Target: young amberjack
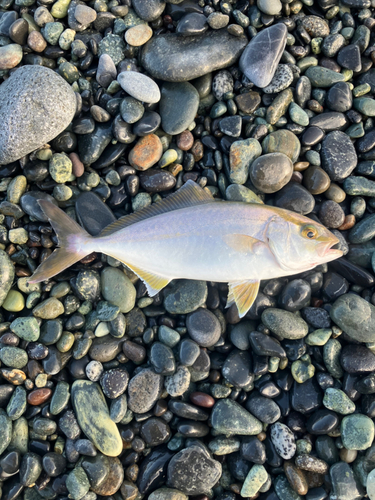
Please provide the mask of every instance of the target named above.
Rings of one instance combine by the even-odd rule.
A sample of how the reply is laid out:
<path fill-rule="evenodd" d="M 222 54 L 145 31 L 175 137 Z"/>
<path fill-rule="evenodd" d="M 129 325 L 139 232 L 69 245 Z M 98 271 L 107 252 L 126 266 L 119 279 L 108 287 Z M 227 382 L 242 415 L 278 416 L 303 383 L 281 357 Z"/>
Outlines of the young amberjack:
<path fill-rule="evenodd" d="M 342 256 L 342 252 L 332 248 L 339 240 L 322 225 L 305 217 L 289 211 L 261 204 L 215 201 L 211 194 L 189 180 L 184 186 L 164 200 L 118 220 L 105 228 L 98 236 L 92 237 L 80 226 L 56 206 L 44 200 L 38 201 L 57 235 L 60 247 L 38 267 L 29 282 L 46 281 L 94 251 L 103 253 L 120 261 L 136 273 L 145 284 L 150 296 L 155 295 L 172 280 L 180 278 L 218 282 L 228 282 L 229 288 L 227 307 L 235 302 L 241 318 L 245 315 L 253 303 L 258 293 L 260 280 L 292 275 L 312 269 L 319 264 L 328 262 Z"/>

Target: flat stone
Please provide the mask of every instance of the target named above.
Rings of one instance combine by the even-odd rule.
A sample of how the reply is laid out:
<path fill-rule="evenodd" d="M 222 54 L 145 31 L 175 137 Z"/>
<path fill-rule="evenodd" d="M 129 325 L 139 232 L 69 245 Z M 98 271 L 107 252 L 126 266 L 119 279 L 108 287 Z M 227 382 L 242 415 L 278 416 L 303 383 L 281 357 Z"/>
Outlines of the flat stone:
<path fill-rule="evenodd" d="M 182 491 L 175 489 L 164 487 L 163 487 L 156 490 L 148 496 L 149 500 L 188 500 L 188 497 Z"/>
<path fill-rule="evenodd" d="M 73 384 L 71 389 L 73 406 L 80 426 L 85 435 L 95 444 L 96 448 L 105 455 L 113 457 L 118 456 L 122 450 L 122 440 L 116 424 L 110 419 L 107 405 L 103 394 L 98 385 L 92 382 L 84 380 L 76 380 Z"/>
<path fill-rule="evenodd" d="M 53 71 L 42 66 L 28 65 L 18 69 L 0 87 L 0 120 L 3 125 L 0 135 L 0 164 L 6 164 L 15 161 L 52 140 L 66 128 L 73 118 L 76 108 L 76 97 L 71 87 L 66 81 Z"/>
<path fill-rule="evenodd" d="M 296 162 L 299 156 L 301 147 L 299 140 L 295 134 L 288 130 L 282 129 L 271 133 L 263 140 L 262 145 L 263 152 L 264 154 L 277 152 L 282 153 L 289 157 L 294 164 Z"/>
<path fill-rule="evenodd" d="M 240 61 L 240 68 L 247 78 L 259 88 L 263 88 L 269 85 L 274 75 L 286 44 L 287 30 L 285 24 L 279 23 L 260 31 L 249 43 L 243 52 Z"/>
<path fill-rule="evenodd" d="M 154 134 L 150 134 L 139 139 L 137 143 L 129 153 L 129 161 L 132 166 L 138 170 L 143 171 L 148 169 L 157 163 L 160 159 L 163 153 L 163 149 L 162 144 L 158 136 Z"/>
<path fill-rule="evenodd" d="M 151 28 L 145 24 L 141 24 L 128 29 L 125 33 L 125 39 L 127 43 L 133 46 L 142 46 L 151 38 L 153 33 Z"/>
<path fill-rule="evenodd" d="M 154 406 L 161 393 L 163 385 L 163 376 L 156 373 L 151 369 L 145 369 L 136 374 L 130 381 L 128 387 L 128 408 L 136 413 L 146 413 Z"/>
<path fill-rule="evenodd" d="M 87 25 L 95 21 L 97 17 L 97 14 L 95 10 L 85 5 L 78 4 L 75 9 L 74 15 L 77 21 L 83 25 Z"/>
<path fill-rule="evenodd" d="M 133 309 L 135 304 L 136 294 L 135 288 L 134 286 L 124 272 L 117 268 L 108 267 L 101 273 L 101 284 L 103 297 L 109 302 L 119 307 L 121 313 L 126 313 Z"/>
<path fill-rule="evenodd" d="M 172 286 L 167 288 L 164 294 L 164 306 L 170 314 L 187 314 L 192 312 L 203 306 L 206 302 L 208 291 L 206 282 L 195 280 L 179 280 Z"/>
<path fill-rule="evenodd" d="M 194 120 L 199 106 L 199 94 L 195 87 L 190 82 L 183 82 L 179 83 L 163 83 L 161 98 L 159 109 L 162 127 L 167 134 L 174 135 L 180 134 L 188 128 Z"/>
<path fill-rule="evenodd" d="M 223 434 L 227 436 L 236 435 L 257 435 L 262 430 L 262 426 L 261 422 L 241 406 L 237 403 L 229 399 L 219 399 L 214 406 L 211 415 L 211 424 L 217 434 Z"/>
<path fill-rule="evenodd" d="M 18 44 L 11 44 L 0 47 L 0 70 L 7 70 L 15 68 L 21 61 L 23 56 L 22 47 Z"/>
<path fill-rule="evenodd" d="M 271 153 L 261 156 L 251 163 L 250 169 L 250 179 L 254 186 L 262 192 L 265 193 L 273 193 L 278 191 L 290 181 L 293 173 L 293 163 L 287 156 L 282 153 Z"/>
<path fill-rule="evenodd" d="M 328 36 L 330 32 L 328 23 L 323 19 L 317 16 L 312 15 L 310 16 L 305 16 L 301 21 L 301 23 L 304 28 L 309 34 L 310 36 L 315 37 L 324 37 Z"/>
<path fill-rule="evenodd" d="M 180 490 L 187 495 L 198 495 L 209 491 L 214 486 L 221 476 L 222 470 L 221 464 L 217 461 L 213 460 L 201 447 L 196 446 L 192 446 L 182 450 L 173 457 L 169 463 L 168 468 L 167 485 Z"/>
<path fill-rule="evenodd" d="M 341 181 L 348 177 L 357 165 L 357 157 L 355 149 L 349 137 L 343 132 L 335 130 L 329 133 L 324 139 L 322 143 L 321 158 L 322 156 L 322 165 L 332 181 Z"/>
<path fill-rule="evenodd" d="M 251 497 L 255 496 L 268 479 L 268 475 L 267 470 L 262 466 L 264 465 L 260 465 L 254 464 L 250 470 L 244 482 L 240 493 L 242 497 Z"/>
<path fill-rule="evenodd" d="M 309 67 L 305 73 L 305 74 L 309 79 L 313 87 L 324 88 L 330 87 L 336 83 L 344 81 L 345 80 L 345 76 L 332 70 L 321 66 L 315 66 L 313 67 Z"/>
<path fill-rule="evenodd" d="M 243 184 L 248 180 L 249 169 L 252 162 L 262 154 L 262 148 L 258 140 L 250 138 L 245 140 L 235 141 L 230 148 L 229 159 L 230 165 L 229 178 L 232 183 Z"/>
<path fill-rule="evenodd" d="M 145 46 L 142 53 L 142 65 L 153 77 L 170 82 L 181 82 L 191 80 L 211 72 L 228 67 L 237 61 L 247 42 L 245 35 L 237 37 L 231 35 L 225 30 L 212 30 L 200 35 L 185 37 L 175 34 L 164 34 L 152 38 Z M 183 52 L 184 57 L 180 58 Z"/>
<path fill-rule="evenodd" d="M 117 79 L 121 86 L 123 90 L 133 97 L 139 100 L 148 103 L 158 103 L 161 97 L 159 88 L 155 82 L 149 77 L 141 73 L 133 71 L 123 71 L 118 75 Z"/>
<path fill-rule="evenodd" d="M 271 440 L 274 445 L 277 452 L 280 456 L 286 460 L 291 459 L 294 455 L 296 451 L 296 446 L 294 436 L 291 430 L 286 425 L 279 422 L 277 422 L 271 426 Z"/>
<path fill-rule="evenodd" d="M 352 92 L 347 82 L 338 82 L 331 87 L 327 93 L 326 102 L 329 109 L 333 111 L 342 112 L 342 113 L 347 111 L 352 108 L 353 99 Z"/>
<path fill-rule="evenodd" d="M 330 311 L 331 319 L 348 335 L 357 341 L 362 342 L 374 342 L 375 338 L 375 307 L 371 304 L 359 296 L 351 293 L 340 296 L 334 303 Z"/>
<path fill-rule="evenodd" d="M 282 339 L 297 339 L 304 338 L 308 333 L 308 325 L 303 319 L 288 311 L 274 308 L 267 308 L 262 314 L 262 322 L 278 337 Z"/>

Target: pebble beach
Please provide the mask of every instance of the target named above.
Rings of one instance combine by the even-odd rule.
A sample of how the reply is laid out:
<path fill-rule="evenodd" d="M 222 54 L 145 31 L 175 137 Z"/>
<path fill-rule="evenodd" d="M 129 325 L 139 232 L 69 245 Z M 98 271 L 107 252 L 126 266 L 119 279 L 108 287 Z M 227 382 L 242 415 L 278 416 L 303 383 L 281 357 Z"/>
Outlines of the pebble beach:
<path fill-rule="evenodd" d="M 375 0 L 0 0 L 0 500 L 375 500 Z M 218 200 L 263 204 L 294 211 L 324 225 L 338 238 L 343 257 L 295 276 L 262 281 L 256 301 L 241 320 L 235 304 L 226 309 L 228 284 L 176 279 L 151 299 L 140 278 L 118 260 L 94 252 L 45 283 L 28 283 L 33 271 L 57 248 L 58 239 L 37 200 L 47 200 L 61 208 L 93 237 L 117 219 L 161 202 L 191 179 Z"/>

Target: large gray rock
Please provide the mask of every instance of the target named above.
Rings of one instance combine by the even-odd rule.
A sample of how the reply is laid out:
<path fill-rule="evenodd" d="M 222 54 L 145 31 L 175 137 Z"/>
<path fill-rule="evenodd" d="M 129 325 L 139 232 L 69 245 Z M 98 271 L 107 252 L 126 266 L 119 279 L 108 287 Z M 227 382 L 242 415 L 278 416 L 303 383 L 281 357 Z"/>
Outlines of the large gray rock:
<path fill-rule="evenodd" d="M 144 46 L 142 57 L 142 66 L 155 78 L 171 82 L 180 82 L 192 80 L 213 71 L 228 67 L 236 62 L 247 43 L 247 38 L 243 36 L 238 37 L 231 35 L 225 30 L 211 30 L 202 35 L 188 36 L 181 36 L 177 34 L 165 34 L 154 37 Z"/>
<path fill-rule="evenodd" d="M 76 98 L 73 90 L 65 80 L 53 71 L 43 66 L 22 66 L 12 74 L 0 87 L 0 164 L 6 164 L 17 160 L 55 138 L 59 134 L 67 127 L 73 118 L 76 108 Z"/>
<path fill-rule="evenodd" d="M 375 307 L 371 304 L 359 296 L 351 293 L 340 296 L 336 301 L 335 301 L 330 311 L 331 318 L 345 333 L 357 341 L 362 342 L 374 342 L 375 338 Z"/>
<path fill-rule="evenodd" d="M 287 30 L 285 24 L 279 23 L 263 30 L 252 39 L 243 52 L 240 61 L 240 68 L 247 78 L 259 88 L 263 88 L 269 85 L 274 75 L 286 44 Z"/>

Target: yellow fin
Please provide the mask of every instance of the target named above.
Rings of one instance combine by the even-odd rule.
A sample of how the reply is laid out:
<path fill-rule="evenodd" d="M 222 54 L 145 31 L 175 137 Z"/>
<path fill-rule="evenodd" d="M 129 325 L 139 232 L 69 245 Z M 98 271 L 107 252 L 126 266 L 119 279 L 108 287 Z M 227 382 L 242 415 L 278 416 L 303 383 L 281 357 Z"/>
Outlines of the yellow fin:
<path fill-rule="evenodd" d="M 238 252 L 243 253 L 249 253 L 249 252 L 253 253 L 259 250 L 262 246 L 266 245 L 261 241 L 248 235 L 242 234 L 228 234 L 223 236 L 223 241 L 230 247 Z"/>
<path fill-rule="evenodd" d="M 228 283 L 229 289 L 227 303 L 226 307 L 228 307 L 235 303 L 237 307 L 239 314 L 240 318 L 244 317 L 254 302 L 257 296 L 259 290 L 260 280 L 247 280 L 245 281 Z"/>
<path fill-rule="evenodd" d="M 153 273 L 144 270 L 136 266 L 125 263 L 134 273 L 138 275 L 141 280 L 143 281 L 146 286 L 149 296 L 152 297 L 158 293 L 162 289 L 170 282 L 170 279 L 162 276 L 159 276 Z"/>
<path fill-rule="evenodd" d="M 161 214 L 188 207 L 204 204 L 211 203 L 215 201 L 211 194 L 189 179 L 178 191 L 172 194 L 162 201 L 155 203 L 132 214 L 122 217 L 108 226 L 100 233 L 99 237 L 107 236 L 117 231 L 136 223 L 153 217 Z"/>

